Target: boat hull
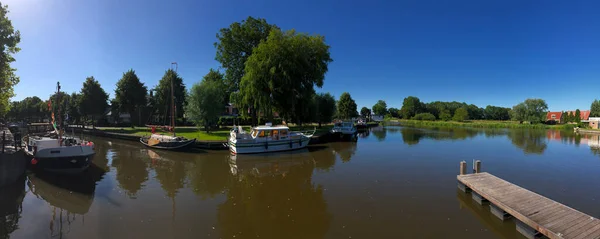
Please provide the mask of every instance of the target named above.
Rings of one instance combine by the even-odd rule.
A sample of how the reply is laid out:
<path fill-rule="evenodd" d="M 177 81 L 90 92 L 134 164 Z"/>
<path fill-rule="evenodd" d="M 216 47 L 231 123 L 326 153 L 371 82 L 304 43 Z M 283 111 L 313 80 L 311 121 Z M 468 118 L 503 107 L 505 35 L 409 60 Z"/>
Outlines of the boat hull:
<path fill-rule="evenodd" d="M 164 142 L 160 142 L 156 144 L 152 145 L 148 145 L 148 140 L 144 138 L 140 138 L 140 143 L 141 143 L 147 147 L 156 149 L 169 150 L 186 150 L 190 148 L 194 145 L 195 145 L 196 139 L 180 141 Z"/>
<path fill-rule="evenodd" d="M 31 162 L 32 169 L 37 170 L 42 170 L 48 172 L 54 173 L 71 174 L 76 174 L 81 173 L 88 169 L 93 161 L 94 153 L 87 155 L 70 156 L 64 157 L 60 156 L 54 157 L 35 157 L 30 155 L 32 162 L 35 158 L 35 163 Z"/>
<path fill-rule="evenodd" d="M 237 142 L 229 141 L 228 144 L 230 151 L 235 154 L 244 154 L 261 153 L 278 152 L 294 150 L 305 148 L 308 144 L 311 139 L 307 137 L 299 139 L 288 140 L 284 140 L 273 142 L 247 142 L 249 143 L 241 142 Z"/>

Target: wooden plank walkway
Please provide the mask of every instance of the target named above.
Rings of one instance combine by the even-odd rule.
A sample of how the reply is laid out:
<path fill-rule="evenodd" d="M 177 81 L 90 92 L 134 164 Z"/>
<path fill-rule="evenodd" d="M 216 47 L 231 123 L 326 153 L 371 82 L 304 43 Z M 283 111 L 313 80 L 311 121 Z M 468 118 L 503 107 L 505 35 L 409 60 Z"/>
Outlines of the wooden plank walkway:
<path fill-rule="evenodd" d="M 473 174 L 457 175 L 458 181 L 466 186 L 499 208 L 510 214 L 515 218 L 549 238 L 575 238 L 579 239 L 596 238 L 600 238 L 600 220 L 533 192 L 506 181 L 488 173 L 477 173 Z"/>

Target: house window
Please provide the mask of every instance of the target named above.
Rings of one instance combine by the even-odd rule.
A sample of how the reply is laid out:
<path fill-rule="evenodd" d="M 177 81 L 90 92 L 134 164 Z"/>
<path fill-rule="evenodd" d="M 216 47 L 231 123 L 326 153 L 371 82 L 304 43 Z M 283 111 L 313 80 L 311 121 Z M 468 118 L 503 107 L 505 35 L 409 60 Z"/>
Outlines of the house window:
<path fill-rule="evenodd" d="M 552 119 L 556 119 L 556 115 L 552 114 L 551 117 Z"/>

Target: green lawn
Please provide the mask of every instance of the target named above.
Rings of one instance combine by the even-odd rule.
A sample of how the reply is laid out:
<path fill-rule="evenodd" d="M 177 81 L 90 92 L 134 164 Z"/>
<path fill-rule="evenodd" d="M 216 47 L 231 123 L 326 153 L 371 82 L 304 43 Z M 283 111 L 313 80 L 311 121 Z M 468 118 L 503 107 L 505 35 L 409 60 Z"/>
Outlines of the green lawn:
<path fill-rule="evenodd" d="M 193 127 L 176 127 L 176 135 L 191 139 L 194 138 L 201 141 L 226 141 L 232 127 L 223 127 L 217 130 L 213 130 L 208 133 L 206 131 Z M 106 132 L 138 135 L 142 136 L 151 134 L 151 129 L 147 127 L 137 127 L 133 128 L 129 127 L 97 127 L 95 128 Z M 301 127 L 300 126 L 290 125 L 290 129 L 293 131 L 312 131 L 317 125 L 305 125 Z M 324 125 L 320 128 L 317 128 L 315 134 L 317 136 L 325 134 L 334 126 L 330 125 Z M 170 134 L 170 132 L 164 131 L 157 129 L 157 133 L 164 134 Z M 250 131 L 251 127 L 249 126 L 243 126 L 244 130 Z"/>

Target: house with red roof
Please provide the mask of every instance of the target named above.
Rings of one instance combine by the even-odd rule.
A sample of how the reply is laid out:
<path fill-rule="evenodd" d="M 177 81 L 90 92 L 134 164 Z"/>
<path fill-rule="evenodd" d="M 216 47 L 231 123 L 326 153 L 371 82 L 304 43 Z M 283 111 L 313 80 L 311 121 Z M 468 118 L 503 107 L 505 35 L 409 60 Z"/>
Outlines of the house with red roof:
<path fill-rule="evenodd" d="M 562 112 L 548 112 L 547 115 L 547 121 L 553 121 L 557 123 L 562 123 L 561 120 L 562 116 Z"/>

